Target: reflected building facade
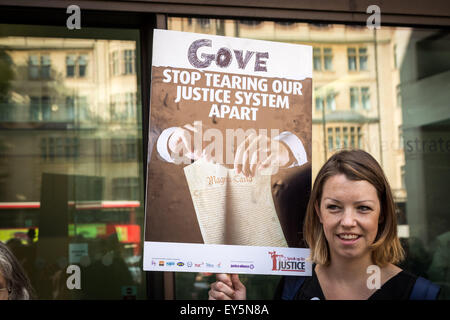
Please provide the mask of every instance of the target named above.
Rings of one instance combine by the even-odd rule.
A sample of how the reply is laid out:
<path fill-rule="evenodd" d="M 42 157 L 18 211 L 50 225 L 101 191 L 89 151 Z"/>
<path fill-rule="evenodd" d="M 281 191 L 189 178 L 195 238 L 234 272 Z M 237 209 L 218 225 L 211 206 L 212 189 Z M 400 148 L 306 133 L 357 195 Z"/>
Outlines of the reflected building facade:
<path fill-rule="evenodd" d="M 140 190 L 137 182 L 139 169 L 136 162 L 140 156 L 140 106 L 136 76 L 135 43 L 122 41 L 18 37 L 0 38 L 1 45 L 13 76 L 9 84 L 9 90 L 4 98 L 0 125 L 9 131 L 3 131 L 2 146 L 3 160 L 7 159 L 8 164 L 3 165 L 4 174 L 0 185 L 2 201 L 39 201 L 41 172 L 89 175 L 107 177 L 104 186 L 105 200 L 137 200 Z M 20 182 L 27 181 L 25 186 Z"/>
<path fill-rule="evenodd" d="M 109 292 L 97 289 L 100 278 L 90 284 L 80 298 L 121 298 L 123 286 L 131 289 L 135 296 L 144 294 L 143 274 L 138 265 L 141 254 L 141 227 L 143 219 L 142 134 L 142 120 L 138 71 L 138 60 L 136 54 L 137 41 L 16 36 L 0 37 L 0 86 L 2 90 L 0 94 L 0 208 L 2 216 L 0 220 L 0 241 L 13 245 L 13 241 L 20 240 L 15 246 L 16 253 L 34 247 L 36 260 L 24 256 L 24 261 L 39 298 L 52 299 L 75 297 L 73 292 L 62 291 L 50 285 L 51 281 L 39 281 L 44 275 L 38 265 L 59 266 L 85 261 L 83 272 L 95 275 L 94 268 L 103 267 L 105 273 L 112 272 L 107 267 L 113 264 L 122 268 L 118 279 L 125 279 L 123 283 L 107 285 Z M 101 264 L 109 254 L 113 262 Z M 34 238 L 30 240 L 30 230 L 34 231 Z"/>
<path fill-rule="evenodd" d="M 449 226 L 448 214 L 450 210 L 445 199 L 447 193 L 444 185 L 449 178 L 448 162 L 450 150 L 448 92 L 444 87 L 449 83 L 448 74 L 450 57 L 448 33 L 441 30 L 389 27 L 371 30 L 363 26 L 332 24 L 318 24 L 260 21 L 200 19 L 171 17 L 167 27 L 173 30 L 303 44 L 313 46 L 312 175 L 314 179 L 320 168 L 331 155 L 340 149 L 359 148 L 367 151 L 377 159 L 383 168 L 392 189 L 398 212 L 398 234 L 407 252 L 407 258 L 401 267 L 433 280 L 443 288 L 442 298 L 448 298 L 450 280 L 446 272 L 448 265 Z"/>

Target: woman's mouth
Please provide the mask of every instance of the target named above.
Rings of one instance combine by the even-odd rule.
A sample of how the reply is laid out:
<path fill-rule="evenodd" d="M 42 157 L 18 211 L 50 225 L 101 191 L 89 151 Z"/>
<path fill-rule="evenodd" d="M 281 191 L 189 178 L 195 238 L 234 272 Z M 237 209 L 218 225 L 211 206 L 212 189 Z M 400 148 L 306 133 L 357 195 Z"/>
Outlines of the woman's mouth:
<path fill-rule="evenodd" d="M 352 244 L 356 242 L 361 236 L 361 235 L 349 233 L 340 233 L 342 234 L 337 234 L 337 237 L 345 244 Z"/>

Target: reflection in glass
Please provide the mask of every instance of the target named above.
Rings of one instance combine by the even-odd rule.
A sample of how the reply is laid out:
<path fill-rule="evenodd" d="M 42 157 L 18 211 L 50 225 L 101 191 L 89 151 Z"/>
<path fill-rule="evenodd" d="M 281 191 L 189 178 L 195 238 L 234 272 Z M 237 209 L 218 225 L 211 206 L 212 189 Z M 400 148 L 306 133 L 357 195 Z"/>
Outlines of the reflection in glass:
<path fill-rule="evenodd" d="M 40 71 L 39 58 L 37 55 L 33 54 L 34 55 L 30 55 L 28 59 L 28 75 L 30 80 L 34 80 L 39 78 Z"/>
<path fill-rule="evenodd" d="M 367 53 L 367 48 L 359 48 L 359 66 L 360 70 L 367 70 L 368 68 L 368 63 L 367 65 L 368 60 Z"/>
<path fill-rule="evenodd" d="M 333 130 L 332 128 L 328 128 L 327 130 L 328 134 L 328 151 L 331 152 L 334 148 L 334 143 Z"/>
<path fill-rule="evenodd" d="M 320 71 L 322 70 L 321 63 L 321 59 L 322 61 L 321 55 L 320 48 L 313 48 L 313 67 L 314 71 Z"/>
<path fill-rule="evenodd" d="M 328 92 L 326 99 L 327 110 L 329 111 L 333 111 L 336 110 L 335 93 L 333 92 L 329 93 Z"/>
<path fill-rule="evenodd" d="M 324 102 L 322 97 L 316 97 L 315 100 L 315 107 L 317 111 L 321 111 L 323 108 Z"/>
<path fill-rule="evenodd" d="M 363 149 L 363 143 L 361 127 L 357 127 L 358 143 L 358 147 L 359 149 Z"/>
<path fill-rule="evenodd" d="M 351 126 L 353 127 L 350 127 L 350 133 L 351 139 L 350 146 L 351 148 L 355 148 L 356 147 L 355 140 L 355 127 Z"/>
<path fill-rule="evenodd" d="M 341 149 L 341 132 L 339 127 L 336 127 L 335 130 L 336 147 L 336 149 Z"/>
<path fill-rule="evenodd" d="M 87 55 L 85 54 L 81 54 L 78 59 L 78 65 L 79 77 L 84 77 L 86 76 L 87 64 Z"/>
<path fill-rule="evenodd" d="M 369 88 L 367 87 L 362 87 L 361 90 L 361 103 L 364 110 L 370 110 L 371 107 L 370 103 L 370 99 Z"/>
<path fill-rule="evenodd" d="M 333 60 L 332 49 L 330 48 L 324 48 L 324 69 L 329 71 L 333 69 L 332 60 Z"/>
<path fill-rule="evenodd" d="M 354 71 L 357 70 L 357 64 L 356 49 L 354 48 L 349 48 L 347 49 L 348 63 L 348 70 Z"/>
<path fill-rule="evenodd" d="M 0 241 L 7 243 L 21 260 L 31 279 L 39 299 L 108 299 L 141 298 L 145 296 L 145 285 L 141 268 L 141 236 L 143 221 L 143 189 L 141 144 L 142 131 L 139 76 L 137 49 L 139 42 L 139 33 L 135 30 L 84 30 L 90 36 L 83 39 L 71 38 L 71 33 L 65 38 L 55 36 L 66 31 L 63 27 L 45 28 L 37 26 L 23 26 L 17 29 L 14 36 L 6 36 L 16 26 L 0 25 L 0 173 Z M 69 291 L 66 286 L 66 267 L 70 264 L 80 265 L 82 274 L 82 290 Z M 112 39 L 116 33 L 127 39 L 115 40 L 102 40 L 105 35 Z M 28 36 L 32 29 L 35 36 Z"/>
<path fill-rule="evenodd" d="M 75 64 L 76 56 L 72 54 L 66 57 L 66 77 L 74 77 L 75 75 Z"/>
<path fill-rule="evenodd" d="M 343 148 L 346 149 L 348 148 L 348 127 L 343 127 Z"/>
<path fill-rule="evenodd" d="M 350 106 L 352 110 L 356 110 L 359 109 L 359 92 L 358 88 L 354 87 L 351 87 L 350 90 Z"/>
<path fill-rule="evenodd" d="M 209 24 L 220 28 L 198 28 L 195 19 L 170 17 L 168 21 L 168 29 L 181 31 L 219 34 L 228 36 L 289 42 L 313 46 L 314 83 L 313 142 L 313 179 L 321 166 L 336 149 L 338 142 L 344 147 L 363 148 L 372 154 L 382 164 L 394 193 L 395 201 L 401 212 L 399 219 L 399 235 L 408 251 L 408 257 L 403 267 L 412 272 L 427 277 L 441 285 L 444 290 L 443 296 L 450 299 L 450 273 L 444 271 L 449 269 L 450 222 L 448 201 L 445 186 L 449 178 L 448 150 L 445 143 L 450 141 L 449 132 L 450 111 L 448 107 L 449 95 L 445 85 L 449 83 L 450 57 L 450 37 L 442 30 L 393 27 L 383 27 L 379 30 L 335 24 L 319 24 L 293 23 L 286 27 L 271 21 L 263 21 L 254 29 L 233 20 L 208 19 Z M 188 276 L 177 274 L 177 280 L 187 281 Z M 333 129 L 343 128 L 341 137 Z M 255 288 L 259 278 L 253 277 Z M 272 298 L 268 295 L 262 295 L 258 298 Z M 265 277 L 261 277 L 261 283 L 266 283 Z M 378 59 L 373 58 L 377 51 Z M 401 126 L 401 134 L 397 132 Z"/>
<path fill-rule="evenodd" d="M 123 50 L 123 56 L 124 70 L 124 74 L 133 74 L 135 71 L 135 51 L 133 50 L 128 50 Z"/>
<path fill-rule="evenodd" d="M 41 79 L 50 79 L 51 74 L 50 72 L 51 68 L 51 64 L 50 55 L 48 54 L 42 54 L 41 57 Z"/>

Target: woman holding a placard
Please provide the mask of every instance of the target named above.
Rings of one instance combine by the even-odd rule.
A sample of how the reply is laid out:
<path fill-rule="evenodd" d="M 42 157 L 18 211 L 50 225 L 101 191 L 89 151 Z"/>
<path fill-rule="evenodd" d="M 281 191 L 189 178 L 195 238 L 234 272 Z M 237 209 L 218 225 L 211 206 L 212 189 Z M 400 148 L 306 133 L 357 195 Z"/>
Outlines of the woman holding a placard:
<path fill-rule="evenodd" d="M 376 300 L 437 299 L 440 288 L 427 280 L 409 273 L 395 265 L 404 259 L 404 252 L 397 235 L 397 217 L 391 189 L 381 167 L 371 155 L 361 150 L 337 152 L 326 162 L 317 175 L 308 205 L 304 225 L 304 237 L 311 251 L 310 259 L 313 263 L 312 277 L 283 277 L 277 289 L 275 298 L 302 300 L 318 299 L 323 300 Z M 246 288 L 240 281 L 237 275 L 217 274 L 217 281 L 212 284 L 208 299 L 246 299 Z"/>

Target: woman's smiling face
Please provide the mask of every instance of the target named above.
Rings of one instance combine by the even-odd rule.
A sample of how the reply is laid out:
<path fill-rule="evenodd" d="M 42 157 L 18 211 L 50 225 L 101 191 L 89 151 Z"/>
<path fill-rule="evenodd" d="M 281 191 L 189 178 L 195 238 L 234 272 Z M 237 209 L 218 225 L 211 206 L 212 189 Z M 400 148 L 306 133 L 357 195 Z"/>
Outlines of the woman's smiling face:
<path fill-rule="evenodd" d="M 380 203 L 375 187 L 367 181 L 363 180 L 357 181 L 350 180 L 343 174 L 338 174 L 327 179 L 323 187 L 322 196 L 319 210 L 316 209 L 319 215 L 330 250 L 331 257 L 340 257 L 352 259 L 362 257 L 370 253 L 369 247 L 375 240 L 377 234 L 380 217 Z"/>

